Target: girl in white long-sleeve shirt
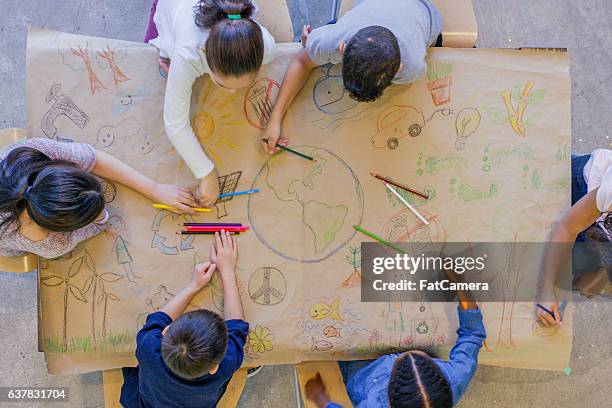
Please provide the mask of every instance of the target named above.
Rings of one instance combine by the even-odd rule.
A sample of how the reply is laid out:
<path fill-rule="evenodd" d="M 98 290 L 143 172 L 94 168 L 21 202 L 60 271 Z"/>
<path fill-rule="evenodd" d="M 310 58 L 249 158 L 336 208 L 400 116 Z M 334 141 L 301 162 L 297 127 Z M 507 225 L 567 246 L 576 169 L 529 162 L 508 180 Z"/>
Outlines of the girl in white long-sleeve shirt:
<path fill-rule="evenodd" d="M 160 68 L 169 71 L 164 104 L 164 121 L 166 133 L 177 151 L 200 182 L 198 197 L 201 205 L 210 206 L 218 198 L 219 188 L 213 162 L 208 158 L 199 143 L 190 124 L 190 105 L 193 82 L 202 75 L 209 74 L 214 83 L 230 92 L 247 87 L 255 80 L 260 67 L 273 59 L 275 43 L 271 34 L 254 20 L 257 8 L 252 0 L 154 0 L 150 23 L 145 40 L 160 50 Z"/>

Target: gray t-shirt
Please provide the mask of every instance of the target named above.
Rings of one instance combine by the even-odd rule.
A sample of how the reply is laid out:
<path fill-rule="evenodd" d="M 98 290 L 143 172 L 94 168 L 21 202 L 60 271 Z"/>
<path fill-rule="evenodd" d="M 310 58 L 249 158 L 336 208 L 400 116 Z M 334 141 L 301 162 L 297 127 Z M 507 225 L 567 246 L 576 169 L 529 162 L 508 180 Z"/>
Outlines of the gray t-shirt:
<path fill-rule="evenodd" d="M 442 22 L 440 13 L 429 0 L 362 0 L 357 2 L 354 8 L 348 11 L 334 24 L 330 24 L 313 30 L 308 38 L 306 48 L 311 59 L 318 65 L 324 65 L 328 63 L 337 64 L 342 62 L 342 57 L 338 49 L 341 41 L 347 42 L 360 30 L 369 26 L 381 26 L 391 30 L 398 40 L 403 66 L 394 79 L 393 83 L 404 84 L 414 82 L 426 72 L 426 66 L 425 57 L 427 53 L 427 49 L 437 38 L 441 31 Z"/>

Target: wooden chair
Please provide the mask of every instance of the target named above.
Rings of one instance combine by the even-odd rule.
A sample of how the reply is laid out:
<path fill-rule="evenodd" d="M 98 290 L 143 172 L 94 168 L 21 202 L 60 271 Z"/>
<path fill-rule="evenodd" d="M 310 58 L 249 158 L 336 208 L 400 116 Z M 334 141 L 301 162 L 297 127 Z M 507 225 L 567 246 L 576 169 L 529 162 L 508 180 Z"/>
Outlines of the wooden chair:
<path fill-rule="evenodd" d="M 0 271 L 6 272 L 23 273 L 34 271 L 37 266 L 37 257 L 32 254 L 15 257 L 0 257 Z M 26 134 L 25 130 L 16 128 L 8 128 L 6 129 L 0 130 L 0 150 L 3 150 L 7 146 L 25 138 Z"/>
<path fill-rule="evenodd" d="M 121 408 L 119 401 L 123 381 L 123 377 L 120 369 L 103 371 L 103 383 L 105 408 Z M 234 375 L 229 383 L 225 393 L 217 406 L 219 408 L 234 408 L 237 406 L 247 380 L 247 368 L 240 368 Z"/>
<path fill-rule="evenodd" d="M 309 408 L 316 408 L 316 405 L 305 397 L 305 384 L 319 372 L 328 392 L 331 400 L 341 405 L 346 408 L 353 407 L 346 390 L 340 370 L 336 362 L 304 362 L 295 365 L 296 375 L 303 403 L 302 407 Z"/>
<path fill-rule="evenodd" d="M 472 0 L 431 0 L 434 5 L 438 8 L 442 16 L 443 22 L 442 36 L 443 38 L 443 46 L 447 47 L 466 48 L 473 48 L 476 43 L 478 35 L 478 28 L 473 6 Z M 354 6 L 356 0 L 342 0 L 340 11 L 340 15 L 349 10 Z"/>
<path fill-rule="evenodd" d="M 257 4 L 259 8 L 257 16 L 257 20 L 265 27 L 267 28 L 275 39 L 277 43 L 284 43 L 293 42 L 294 34 L 291 20 L 286 0 L 258 0 Z"/>

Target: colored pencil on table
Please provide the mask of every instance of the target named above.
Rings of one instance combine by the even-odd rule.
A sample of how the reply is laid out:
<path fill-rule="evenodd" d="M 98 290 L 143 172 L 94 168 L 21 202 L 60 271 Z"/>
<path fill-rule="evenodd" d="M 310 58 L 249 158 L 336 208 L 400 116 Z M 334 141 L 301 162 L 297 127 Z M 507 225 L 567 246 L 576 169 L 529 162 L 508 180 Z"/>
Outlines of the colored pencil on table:
<path fill-rule="evenodd" d="M 194 226 L 213 227 L 221 227 L 219 228 L 226 227 L 241 227 L 243 223 L 200 223 L 194 222 L 192 223 L 187 223 L 179 224 L 177 225 L 184 226 Z"/>
<path fill-rule="evenodd" d="M 221 194 L 219 196 L 220 199 L 223 198 L 235 196 L 251 194 L 258 193 L 259 191 L 259 189 L 254 189 L 250 190 L 242 191 L 237 192 Z"/>
<path fill-rule="evenodd" d="M 373 239 L 379 242 L 392 248 L 399 252 L 404 253 L 404 250 L 400 247 L 394 244 L 371 232 L 366 230 L 363 228 L 359 226 L 354 225 L 353 227 L 356 231 L 360 232 Z"/>
<path fill-rule="evenodd" d="M 411 188 L 382 176 L 375 173 L 370 173 L 372 176 L 382 181 L 400 188 L 410 192 L 423 198 L 427 199 L 430 197 L 425 194 Z"/>
<path fill-rule="evenodd" d="M 162 204 L 158 204 L 156 203 L 152 205 L 154 206 L 153 207 L 157 209 L 168 210 L 178 210 L 177 208 Z M 211 212 L 212 210 L 208 208 L 203 208 L 191 207 L 194 211 L 199 212 Z"/>
<path fill-rule="evenodd" d="M 181 231 L 183 232 L 178 232 L 175 234 L 180 235 L 214 235 L 215 233 L 214 231 L 202 232 L 195 232 Z M 238 235 L 241 233 L 239 232 L 229 232 L 230 235 Z"/>
<path fill-rule="evenodd" d="M 230 232 L 243 232 L 249 230 L 249 226 L 237 227 L 206 227 L 190 226 L 186 226 L 182 231 L 189 232 L 219 232 L 223 230 Z"/>
<path fill-rule="evenodd" d="M 425 225 L 429 225 L 429 222 L 409 203 L 392 187 L 387 183 L 383 181 L 383 183 L 387 189 L 393 193 L 401 202 L 415 214 Z"/>
<path fill-rule="evenodd" d="M 292 149 L 288 147 L 286 147 L 277 143 L 276 146 L 282 150 L 289 152 L 304 158 L 311 161 L 315 161 L 315 159 L 309 156 Z M 263 138 L 265 139 L 261 139 L 266 143 L 268 143 L 268 138 Z"/>

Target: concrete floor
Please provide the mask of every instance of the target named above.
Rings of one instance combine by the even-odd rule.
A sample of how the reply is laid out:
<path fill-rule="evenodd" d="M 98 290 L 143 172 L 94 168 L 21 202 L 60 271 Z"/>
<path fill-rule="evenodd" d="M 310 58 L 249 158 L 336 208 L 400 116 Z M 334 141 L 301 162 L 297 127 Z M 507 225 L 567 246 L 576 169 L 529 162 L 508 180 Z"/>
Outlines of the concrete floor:
<path fill-rule="evenodd" d="M 573 151 L 577 153 L 588 152 L 597 147 L 609 147 L 612 125 L 610 85 L 612 78 L 612 30 L 612 3 L 608 0 L 546 0 L 524 3 L 498 0 L 474 0 L 480 30 L 479 47 L 568 47 L 572 60 L 573 96 Z M 570 365 L 573 371 L 571 375 L 550 372 L 480 367 L 460 407 L 610 407 L 608 386 L 612 367 L 612 302 L 579 302 L 575 316 L 573 353 Z M 0 127 L 24 127 L 26 122 L 24 93 L 25 51 L 26 29 L 28 25 L 90 35 L 138 41 L 142 40 L 151 0 L 107 0 L 103 1 L 83 0 L 43 1 L 23 0 L 0 0 L 0 75 L 1 91 Z M 43 356 L 36 352 L 36 279 L 34 274 L 19 275 L 0 273 L 0 286 L 4 295 L 0 298 L 0 336 L 2 343 L 0 350 L 0 386 L 66 386 L 70 388 L 72 402 L 64 406 L 91 408 L 103 406 L 101 374 L 53 377 L 46 374 Z M 292 366 L 269 367 L 248 382 L 240 407 L 295 407 Z M 300 27 L 306 22 L 317 26 L 327 22 L 332 0 L 287 0 L 295 27 Z"/>

